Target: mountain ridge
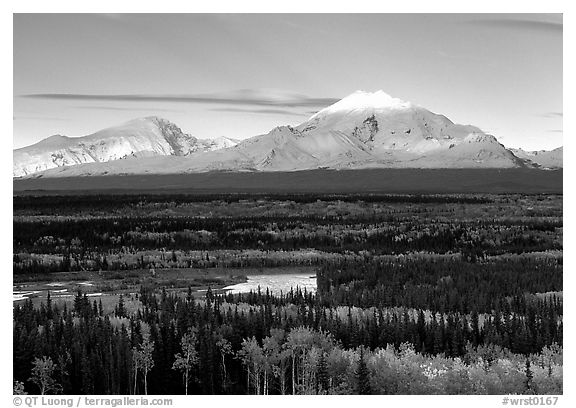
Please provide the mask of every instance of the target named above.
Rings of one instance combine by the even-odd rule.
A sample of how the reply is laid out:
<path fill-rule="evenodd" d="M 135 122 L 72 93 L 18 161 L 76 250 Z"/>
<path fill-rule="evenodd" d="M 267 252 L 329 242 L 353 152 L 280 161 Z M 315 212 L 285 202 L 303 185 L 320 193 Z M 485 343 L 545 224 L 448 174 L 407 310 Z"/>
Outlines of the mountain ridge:
<path fill-rule="evenodd" d="M 519 158 L 534 164 L 535 166 L 547 169 L 563 168 L 563 146 L 550 150 L 528 151 L 520 148 L 512 149 L 514 148 L 509 149 Z"/>
<path fill-rule="evenodd" d="M 443 115 L 437 114 L 417 105 L 390 96 L 382 91 L 372 92 L 358 91 L 319 111 L 297 126 L 279 126 L 264 134 L 240 141 L 224 138 L 211 144 L 184 133 L 173 123 L 157 117 L 149 117 L 128 122 L 125 126 L 144 120 L 155 123 L 166 145 L 119 157 L 115 156 L 110 160 L 86 160 L 83 164 L 71 166 L 57 164 L 37 174 L 48 177 L 82 176 L 110 174 L 167 174 L 223 171 L 293 171 L 323 168 L 337 169 L 388 168 L 555 168 L 539 163 L 530 155 L 508 149 L 493 136 L 474 126 L 456 124 Z M 84 138 L 99 140 L 98 134 L 113 129 L 122 137 L 124 129 L 120 126 L 106 129 Z M 54 142 L 60 140 L 69 143 L 72 138 L 55 138 Z M 561 151 L 553 157 L 563 156 Z M 540 153 L 541 159 L 547 155 Z"/>
<path fill-rule="evenodd" d="M 13 150 L 13 176 L 20 177 L 56 168 L 93 163 L 101 163 L 125 159 L 129 157 L 140 158 L 158 156 L 186 156 L 199 151 L 208 151 L 233 146 L 236 142 L 231 139 L 221 137 L 216 139 L 200 139 L 185 133 L 175 124 L 155 115 L 131 120 L 117 126 L 109 127 L 88 135 L 80 137 L 71 137 L 60 135 L 53 135 L 35 144 Z"/>

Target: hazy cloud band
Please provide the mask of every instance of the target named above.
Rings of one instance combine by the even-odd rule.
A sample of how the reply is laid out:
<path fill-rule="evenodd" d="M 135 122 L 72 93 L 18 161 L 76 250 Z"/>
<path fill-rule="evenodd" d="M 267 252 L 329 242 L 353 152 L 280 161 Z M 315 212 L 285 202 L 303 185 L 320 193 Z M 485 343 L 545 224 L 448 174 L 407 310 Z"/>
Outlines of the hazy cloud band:
<path fill-rule="evenodd" d="M 554 32 L 561 34 L 563 31 L 563 23 L 559 22 L 539 20 L 527 19 L 497 18 L 495 19 L 481 19 L 472 20 L 468 21 L 472 24 L 480 25 L 497 28 L 512 28 L 543 31 Z"/>
<path fill-rule="evenodd" d="M 46 94 L 33 94 L 19 95 L 23 98 L 61 100 L 88 101 L 131 102 L 161 102 L 184 103 L 198 103 L 228 105 L 238 105 L 243 106 L 248 105 L 270 107 L 322 107 L 330 105 L 338 101 L 336 98 L 314 98 L 302 96 L 286 98 L 271 97 L 269 98 L 263 97 L 237 96 L 225 97 L 205 95 L 150 95 L 128 94 L 121 95 L 77 94 L 48 93 Z"/>
<path fill-rule="evenodd" d="M 284 115 L 303 116 L 307 115 L 303 113 L 299 113 L 284 109 L 253 109 L 231 108 L 214 108 L 210 111 L 225 112 L 250 113 L 263 114 Z"/>

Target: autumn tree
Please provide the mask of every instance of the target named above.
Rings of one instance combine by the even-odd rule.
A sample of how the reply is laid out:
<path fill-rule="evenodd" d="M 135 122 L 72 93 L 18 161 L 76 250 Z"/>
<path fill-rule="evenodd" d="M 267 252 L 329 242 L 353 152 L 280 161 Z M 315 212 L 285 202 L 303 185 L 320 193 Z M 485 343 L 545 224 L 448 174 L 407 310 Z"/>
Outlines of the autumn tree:
<path fill-rule="evenodd" d="M 18 381 L 14 381 L 13 388 L 13 395 L 27 395 L 27 393 L 24 389 L 24 385 L 23 382 Z"/>
<path fill-rule="evenodd" d="M 231 343 L 223 337 L 217 341 L 216 345 L 220 353 L 223 376 L 222 383 L 223 389 L 227 389 L 228 378 L 226 366 L 226 356 L 233 354 Z"/>
<path fill-rule="evenodd" d="M 184 334 L 180 342 L 182 351 L 176 354 L 172 369 L 181 371 L 182 372 L 185 389 L 185 395 L 188 395 L 188 387 L 190 380 L 190 372 L 193 367 L 197 365 L 199 360 L 198 353 L 196 349 L 197 339 L 195 330 L 190 329 L 187 333 Z"/>
<path fill-rule="evenodd" d="M 150 371 L 154 366 L 154 362 L 152 354 L 154 350 L 154 343 L 147 339 L 142 342 L 139 349 L 133 348 L 133 361 L 135 373 L 135 377 L 134 394 L 136 391 L 136 387 L 137 371 L 139 370 L 142 372 L 144 380 L 144 391 L 146 396 L 148 391 L 147 384 L 147 378 Z"/>
<path fill-rule="evenodd" d="M 274 343 L 269 343 L 268 348 L 272 344 L 276 344 L 278 347 L 275 354 L 273 354 L 272 369 L 273 376 L 279 379 L 279 390 L 282 395 L 285 395 L 287 391 L 287 372 L 290 366 L 291 351 L 285 346 L 286 334 L 283 329 L 270 329 L 270 338 L 274 340 Z M 264 339 L 264 343 L 268 340 Z"/>
<path fill-rule="evenodd" d="M 249 339 L 244 339 L 241 345 L 241 348 L 237 355 L 238 357 L 246 368 L 247 374 L 247 392 L 250 393 L 250 380 L 253 379 L 252 383 L 254 384 L 255 394 L 260 394 L 260 372 L 262 371 L 263 353 L 255 337 L 254 336 Z"/>
<path fill-rule="evenodd" d="M 32 375 L 29 379 L 38 386 L 40 390 L 40 394 L 43 395 L 50 393 L 58 394 L 63 389 L 53 378 L 53 376 L 56 366 L 50 357 L 43 356 L 42 358 L 35 358 L 33 362 Z"/>

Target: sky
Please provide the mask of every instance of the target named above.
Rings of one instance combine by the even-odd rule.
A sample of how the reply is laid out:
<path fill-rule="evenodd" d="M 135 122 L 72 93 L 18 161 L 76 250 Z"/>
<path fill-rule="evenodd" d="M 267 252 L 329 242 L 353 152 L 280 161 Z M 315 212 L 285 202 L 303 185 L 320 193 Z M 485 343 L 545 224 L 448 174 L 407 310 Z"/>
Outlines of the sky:
<path fill-rule="evenodd" d="M 562 14 L 121 14 L 14 14 L 13 148 L 30 145 L 54 134 L 81 136 L 140 117 L 155 115 L 173 121 L 185 132 L 200 138 L 228 137 L 241 139 L 265 133 L 280 125 L 297 125 L 317 111 L 358 90 L 384 92 L 446 116 L 455 123 L 476 125 L 508 147 L 521 147 L 528 150 L 551 149 L 563 145 Z"/>

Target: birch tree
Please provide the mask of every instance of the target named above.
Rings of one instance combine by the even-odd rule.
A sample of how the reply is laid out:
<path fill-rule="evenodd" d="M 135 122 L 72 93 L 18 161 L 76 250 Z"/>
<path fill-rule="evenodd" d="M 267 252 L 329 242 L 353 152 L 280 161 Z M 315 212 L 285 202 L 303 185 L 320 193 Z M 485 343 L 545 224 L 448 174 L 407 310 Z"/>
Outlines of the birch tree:
<path fill-rule="evenodd" d="M 154 362 L 152 354 L 154 349 L 154 342 L 151 342 L 147 339 L 142 342 L 139 349 L 133 348 L 133 364 L 135 372 L 134 385 L 134 394 L 136 393 L 137 375 L 139 370 L 142 372 L 144 381 L 144 391 L 147 396 L 147 376 L 150 371 L 154 366 Z"/>
<path fill-rule="evenodd" d="M 175 356 L 175 360 L 171 369 L 182 371 L 185 388 L 185 395 L 188 395 L 188 387 L 190 380 L 190 372 L 193 367 L 197 365 L 199 360 L 196 348 L 197 340 L 196 334 L 194 330 L 190 330 L 181 338 L 181 345 L 182 353 L 177 353 Z"/>
<path fill-rule="evenodd" d="M 216 344 L 219 350 L 221 357 L 221 362 L 223 373 L 223 389 L 226 389 L 228 380 L 226 365 L 226 356 L 232 354 L 232 347 L 230 342 L 224 338 L 220 338 Z"/>
<path fill-rule="evenodd" d="M 246 368 L 247 372 L 247 392 L 250 393 L 250 382 L 251 378 L 255 390 L 255 394 L 260 394 L 260 374 L 262 370 L 263 356 L 262 350 L 254 336 L 251 339 L 243 339 L 242 346 L 238 353 L 238 357 Z"/>
<path fill-rule="evenodd" d="M 35 358 L 33 362 L 32 375 L 29 379 L 38 386 L 40 390 L 40 394 L 43 395 L 50 393 L 56 394 L 61 392 L 62 387 L 54 380 L 53 376 L 56 366 L 50 357 L 43 356 L 42 358 Z"/>

